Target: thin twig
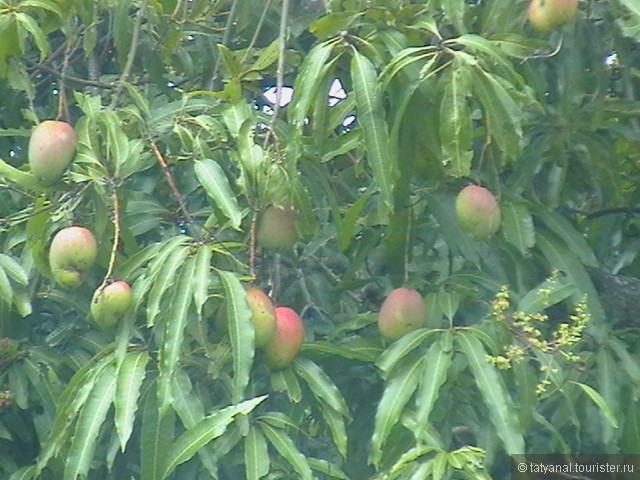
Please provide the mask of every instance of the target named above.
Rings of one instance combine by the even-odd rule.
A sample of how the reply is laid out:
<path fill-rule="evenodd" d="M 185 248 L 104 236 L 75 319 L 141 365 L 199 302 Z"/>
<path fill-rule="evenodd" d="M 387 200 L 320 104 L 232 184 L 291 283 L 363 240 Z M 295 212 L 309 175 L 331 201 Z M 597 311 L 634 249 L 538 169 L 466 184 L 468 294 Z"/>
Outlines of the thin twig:
<path fill-rule="evenodd" d="M 122 92 L 125 83 L 128 79 L 131 73 L 133 66 L 138 46 L 142 22 L 145 17 L 148 4 L 148 0 L 143 0 L 140 9 L 138 10 L 133 32 L 130 49 L 128 53 L 124 69 L 117 83 L 117 87 L 109 107 L 111 109 L 115 108 L 119 97 Z"/>
<path fill-rule="evenodd" d="M 284 66 L 286 47 L 288 18 L 289 12 L 289 6 L 290 0 L 283 0 L 280 20 L 279 41 L 279 53 L 276 77 L 276 96 L 274 110 L 271 120 L 271 124 L 274 124 L 278 116 L 280 109 L 282 94 L 282 90 L 284 82 Z"/>
<path fill-rule="evenodd" d="M 234 0 L 226 23 L 221 45 L 226 46 L 229 40 L 237 6 L 238 0 Z M 214 82 L 216 81 L 221 62 L 221 56 L 222 55 L 218 54 L 214 68 L 211 80 L 210 91 L 214 86 Z"/>
<path fill-rule="evenodd" d="M 186 221 L 191 224 L 194 222 L 193 218 L 187 209 L 185 201 L 182 195 L 179 191 L 166 161 L 155 142 L 151 141 L 150 145 L 155 156 L 163 171 L 174 198 L 177 203 L 182 214 Z"/>

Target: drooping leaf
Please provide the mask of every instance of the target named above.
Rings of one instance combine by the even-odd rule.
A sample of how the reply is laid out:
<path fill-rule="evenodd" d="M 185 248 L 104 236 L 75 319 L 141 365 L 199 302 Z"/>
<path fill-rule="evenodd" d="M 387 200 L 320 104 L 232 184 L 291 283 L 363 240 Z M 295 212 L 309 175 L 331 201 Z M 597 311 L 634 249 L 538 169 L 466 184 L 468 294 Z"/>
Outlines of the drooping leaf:
<path fill-rule="evenodd" d="M 125 355 L 124 359 L 119 367 L 117 375 L 117 387 L 115 395 L 115 416 L 114 421 L 117 433 L 119 438 L 121 450 L 124 451 L 127 443 L 132 433 L 138 407 L 138 402 L 140 395 L 140 389 L 146 373 L 146 366 L 149 360 L 149 354 L 145 351 L 139 351 L 137 352 L 130 352 Z"/>
<path fill-rule="evenodd" d="M 381 197 L 381 204 L 384 212 L 390 212 L 393 207 L 393 183 L 397 175 L 397 160 L 390 142 L 382 102 L 381 92 L 378 83 L 378 78 L 373 64 L 368 58 L 357 51 L 354 51 L 351 63 L 351 69 L 357 108 L 357 116 L 364 140 L 368 162 L 371 167 L 376 184 L 380 191 Z"/>
<path fill-rule="evenodd" d="M 520 301 L 517 306 L 518 310 L 527 314 L 539 312 L 566 299 L 575 294 L 576 290 L 576 285 L 564 275 L 559 274 L 551 278 L 546 280 L 526 294 Z"/>
<path fill-rule="evenodd" d="M 238 229 L 242 218 L 242 213 L 235 194 L 230 185 L 227 177 L 221 166 L 215 161 L 211 159 L 205 159 L 194 162 L 194 170 L 198 181 L 202 185 L 209 196 L 231 222 L 232 227 Z"/>
<path fill-rule="evenodd" d="M 66 456 L 65 461 L 64 480 L 74 480 L 81 476 L 86 476 L 89 472 L 98 440 L 101 427 L 114 400 L 117 378 L 115 365 L 107 365 L 102 371 L 82 408 L 75 431 L 69 452 Z"/>
<path fill-rule="evenodd" d="M 270 465 L 270 460 L 267 443 L 264 435 L 259 428 L 252 426 L 245 438 L 244 443 L 244 461 L 246 472 L 246 476 L 247 480 L 258 480 L 269 473 Z"/>
<path fill-rule="evenodd" d="M 274 427 L 266 423 L 261 423 L 260 426 L 262 431 L 268 440 L 282 457 L 292 466 L 301 480 L 313 480 L 313 475 L 311 469 L 304 455 L 299 451 L 291 437 L 284 431 Z"/>
<path fill-rule="evenodd" d="M 266 396 L 250 399 L 238 404 L 221 409 L 206 417 L 176 439 L 174 443 L 164 452 L 164 464 L 162 476 L 157 477 L 161 480 L 166 479 L 175 469 L 179 465 L 187 461 L 195 455 L 198 450 L 214 439 L 223 435 L 227 427 L 234 419 L 238 415 L 250 413 L 258 404 L 265 400 Z"/>
<path fill-rule="evenodd" d="M 173 409 L 167 409 L 162 413 L 160 408 L 157 388 L 152 388 L 147 394 L 141 422 L 140 458 L 141 462 L 141 480 L 162 480 L 166 456 L 173 441 L 175 428 L 175 413 Z"/>
<path fill-rule="evenodd" d="M 381 460 L 385 442 L 392 429 L 398 422 L 404 408 L 414 393 L 418 385 L 424 362 L 424 358 L 407 358 L 397 367 L 393 374 L 388 380 L 376 412 L 375 423 L 371 446 L 371 460 L 374 465 L 378 465 Z"/>
<path fill-rule="evenodd" d="M 379 358 L 376 364 L 385 374 L 389 374 L 403 359 L 426 341 L 436 331 L 423 328 L 416 330 L 405 335 L 394 342 L 387 348 Z"/>
<path fill-rule="evenodd" d="M 150 326 L 154 325 L 156 318 L 166 306 L 166 294 L 171 292 L 170 287 L 176 283 L 176 276 L 178 271 L 184 264 L 185 259 L 189 252 L 189 246 L 179 244 L 172 247 L 167 245 L 166 250 L 170 250 L 166 256 L 163 255 L 164 263 L 160 264 L 158 269 L 157 274 L 153 275 L 155 264 L 150 264 L 150 272 L 153 276 L 152 280 L 153 282 L 149 291 L 146 311 L 147 315 L 147 325 Z M 188 288 L 185 284 L 176 288 L 183 289 Z M 161 304 L 164 300 L 164 305 Z"/>
<path fill-rule="evenodd" d="M 487 360 L 487 353 L 482 344 L 471 331 L 456 332 L 455 340 L 466 357 L 470 368 L 473 374 L 476 384 L 489 411 L 489 415 L 498 435 L 502 441 L 505 450 L 510 454 L 524 453 L 525 449 L 524 437 L 515 412 L 515 407 L 506 387 L 495 366 Z"/>
<path fill-rule="evenodd" d="M 473 90 L 482 105 L 485 118 L 487 135 L 493 138 L 502 152 L 510 158 L 514 158 L 518 152 L 522 134 L 521 117 L 521 109 L 507 90 L 494 74 L 477 67 L 473 69 L 474 74 L 472 80 Z"/>
<path fill-rule="evenodd" d="M 188 313 L 193 299 L 193 286 L 191 282 L 195 271 L 195 259 L 190 257 L 181 269 L 173 290 L 173 294 L 166 320 L 165 318 L 163 340 L 159 351 L 160 375 L 158 379 L 159 406 L 162 411 L 168 408 L 171 398 L 171 390 L 172 378 L 182 352 L 182 346 L 186 328 L 189 317 Z"/>
<path fill-rule="evenodd" d="M 27 274 L 19 263 L 12 257 L 8 255 L 4 254 L 0 254 L 0 268 L 4 270 L 7 275 L 14 281 L 22 285 L 28 285 L 28 278 Z"/>
<path fill-rule="evenodd" d="M 194 276 L 192 281 L 193 285 L 194 303 L 197 311 L 201 316 L 203 307 L 208 298 L 209 292 L 209 287 L 211 272 L 211 264 L 212 250 L 208 245 L 198 246 L 195 261 L 195 267 Z"/>
<path fill-rule="evenodd" d="M 600 302 L 598 294 L 584 266 L 579 260 L 573 250 L 573 246 L 569 246 L 565 244 L 552 233 L 547 231 L 537 232 L 536 243 L 546 258 L 551 268 L 559 270 L 565 273 L 576 286 L 577 290 L 573 298 L 574 302 L 577 303 L 584 300 L 583 295 L 586 295 L 586 302 L 588 310 L 592 317 L 592 321 L 588 327 L 591 334 L 598 336 L 603 333 L 596 330 L 599 324 L 605 317 L 604 311 Z"/>
<path fill-rule="evenodd" d="M 440 389 L 445 382 L 447 378 L 453 355 L 452 342 L 453 336 L 451 331 L 445 331 L 439 339 L 430 346 L 425 355 L 424 365 L 422 375 L 415 399 L 417 408 L 416 413 L 416 421 L 417 425 L 424 426 L 428 424 L 430 414 L 437 400 Z M 422 437 L 422 431 L 419 430 L 417 439 Z"/>
<path fill-rule="evenodd" d="M 591 387 L 590 386 L 580 382 L 572 382 L 581 388 L 589 397 L 601 410 L 605 417 L 609 423 L 613 428 L 618 428 L 618 422 L 614 413 L 601 394 Z"/>
<path fill-rule="evenodd" d="M 255 335 L 251 318 L 251 312 L 247 303 L 245 290 L 235 274 L 226 271 L 218 270 L 218 274 L 224 288 L 227 308 L 227 319 L 228 331 L 233 353 L 234 372 L 232 394 L 232 402 L 238 402 L 242 397 L 249 380 L 249 376 L 254 354 L 254 339 Z"/>
<path fill-rule="evenodd" d="M 535 232 L 532 217 L 527 206 L 523 203 L 509 202 L 505 202 L 501 205 L 502 221 L 502 229 L 505 239 L 517 248 L 520 253 L 526 255 L 531 248 L 535 245 Z"/>
<path fill-rule="evenodd" d="M 328 375 L 315 363 L 311 360 L 306 358 L 297 358 L 294 362 L 294 368 L 298 375 L 303 378 L 314 395 L 319 400 L 325 403 L 343 416 L 347 417 L 350 415 L 348 407 L 344 398 L 339 390 Z"/>
<path fill-rule="evenodd" d="M 467 65 L 456 58 L 447 76 L 443 78 L 444 84 L 444 93 L 440 107 L 440 134 L 443 155 L 442 162 L 451 174 L 456 177 L 467 176 L 470 172 L 472 156 L 472 120 L 468 97 L 471 92 L 470 77 Z"/>

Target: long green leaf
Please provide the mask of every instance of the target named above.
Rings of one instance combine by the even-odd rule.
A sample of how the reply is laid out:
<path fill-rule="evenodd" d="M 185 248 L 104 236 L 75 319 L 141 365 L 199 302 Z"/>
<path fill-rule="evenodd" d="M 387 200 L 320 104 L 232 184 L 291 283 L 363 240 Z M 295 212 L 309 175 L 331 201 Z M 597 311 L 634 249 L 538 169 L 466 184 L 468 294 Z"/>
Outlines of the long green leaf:
<path fill-rule="evenodd" d="M 574 283 L 569 279 L 561 275 L 546 280 L 526 294 L 520 301 L 517 308 L 521 311 L 527 314 L 540 312 L 551 306 L 561 302 L 575 294 L 577 289 Z"/>
<path fill-rule="evenodd" d="M 106 366 L 97 379 L 95 385 L 81 411 L 69 452 L 66 456 L 65 461 L 64 480 L 74 480 L 81 476 L 86 476 L 89 471 L 93 458 L 101 427 L 105 420 L 114 398 L 117 377 L 115 364 Z"/>
<path fill-rule="evenodd" d="M 204 159 L 195 162 L 194 169 L 197 178 L 199 182 L 204 188 L 210 198 L 214 201 L 216 205 L 229 219 L 233 228 L 238 229 L 242 219 L 242 213 L 239 205 L 237 201 L 237 196 L 233 191 L 229 183 L 227 176 L 221 166 L 215 161 L 211 159 Z"/>
<path fill-rule="evenodd" d="M 618 423 L 614 413 L 601 394 L 588 385 L 578 382 L 572 382 L 580 387 L 589 397 L 601 410 L 605 417 L 613 428 L 618 428 Z"/>
<path fill-rule="evenodd" d="M 249 376 L 254 354 L 254 331 L 251 319 L 251 312 L 248 305 L 244 288 L 234 273 L 218 270 L 218 274 L 225 290 L 228 320 L 228 331 L 233 352 L 234 378 L 233 377 L 232 399 L 234 403 L 240 400 L 249 381 Z"/>
<path fill-rule="evenodd" d="M 430 336 L 435 333 L 435 330 L 424 329 L 419 329 L 404 336 L 392 343 L 379 358 L 375 365 L 386 374 L 390 373 L 396 365 L 410 353 L 417 348 Z"/>
<path fill-rule="evenodd" d="M 200 245 L 196 255 L 194 276 L 192 280 L 194 299 L 194 304 L 198 313 L 201 315 L 203 306 L 208 298 L 208 294 L 211 271 L 211 263 L 212 251 L 209 245 Z"/>
<path fill-rule="evenodd" d="M 397 174 L 397 161 L 389 137 L 385 119 L 381 93 L 378 83 L 378 78 L 374 66 L 368 58 L 358 52 L 354 51 L 351 63 L 351 70 L 357 109 L 357 117 L 362 133 L 367 154 L 367 158 L 372 170 L 375 181 L 381 193 L 381 202 L 384 212 L 391 212 L 393 208 L 393 184 Z"/>
<path fill-rule="evenodd" d="M 192 280 L 195 270 L 195 258 L 189 258 L 181 271 L 173 290 L 173 296 L 165 323 L 163 339 L 160 349 L 160 375 L 158 379 L 158 385 L 160 409 L 164 411 L 168 406 L 170 402 L 172 378 L 180 357 L 184 337 L 184 333 L 188 320 L 188 313 L 193 299 Z"/>
<path fill-rule="evenodd" d="M 156 388 L 152 388 L 147 394 L 142 417 L 140 447 L 141 473 L 141 480 L 163 480 L 162 474 L 166 456 L 169 449 L 173 441 L 175 428 L 175 413 L 173 409 L 167 409 L 163 414 L 160 410 L 158 400 L 158 393 Z"/>
<path fill-rule="evenodd" d="M 514 246 L 525 256 L 535 244 L 535 231 L 532 218 L 528 208 L 524 203 L 506 202 L 502 204 L 502 229 L 505 239 Z"/>
<path fill-rule="evenodd" d="M 189 252 L 189 247 L 185 245 L 176 245 L 170 256 L 166 257 L 164 263 L 152 280 L 153 282 L 149 291 L 147 305 L 147 325 L 150 326 L 154 325 L 156 318 L 160 313 L 163 308 L 168 308 L 165 295 L 176 281 L 176 273 L 184 264 L 185 259 Z M 186 285 L 178 285 L 177 288 L 185 289 Z M 187 285 L 191 285 L 190 279 Z M 164 305 L 161 304 L 164 299 Z"/>
<path fill-rule="evenodd" d="M 317 399 L 325 403 L 345 417 L 349 417 L 349 411 L 346 402 L 341 393 L 330 378 L 317 364 L 310 360 L 305 358 L 297 358 L 294 363 L 295 371 L 303 378 L 314 395 Z"/>
<path fill-rule="evenodd" d="M 325 404 L 321 404 L 319 409 L 322 416 L 329 427 L 333 441 L 339 453 L 345 458 L 347 457 L 348 437 L 346 429 L 345 416 L 329 406 Z"/>
<path fill-rule="evenodd" d="M 598 294 L 589 275 L 584 266 L 576 256 L 573 250 L 573 245 L 567 245 L 559 240 L 553 233 L 546 231 L 537 231 L 536 243 L 546 258 L 551 268 L 557 269 L 566 273 L 569 278 L 576 286 L 578 290 L 574 297 L 574 302 L 579 302 L 583 300 L 582 296 L 586 294 L 586 302 L 593 321 L 590 326 L 596 327 L 605 317 L 604 311 L 600 302 Z M 594 328 L 589 328 L 589 333 L 598 337 L 602 334 Z"/>
<path fill-rule="evenodd" d="M 14 293 L 9 278 L 5 272 L 0 265 L 0 298 L 3 298 L 6 302 L 9 306 L 13 301 L 13 297 Z"/>
<path fill-rule="evenodd" d="M 119 368 L 117 376 L 117 387 L 115 397 L 115 418 L 114 420 L 120 443 L 121 450 L 124 450 L 133 430 L 133 426 L 135 419 L 135 415 L 138 408 L 138 401 L 140 394 L 140 388 L 145 377 L 146 371 L 146 366 L 149 360 L 149 355 L 147 351 L 141 351 L 137 352 L 129 352 L 124 358 Z"/>
<path fill-rule="evenodd" d="M 397 367 L 394 373 L 390 378 L 387 384 L 377 409 L 376 413 L 374 430 L 372 440 L 372 449 L 371 460 L 374 465 L 379 465 L 382 455 L 384 444 L 393 427 L 399 420 L 403 410 L 409 400 L 413 395 L 417 387 L 424 362 L 424 358 L 407 358 L 401 365 Z"/>
<path fill-rule="evenodd" d="M 549 210 L 546 206 L 540 206 L 534 210 L 535 215 L 543 220 L 550 229 L 565 241 L 565 242 L 584 264 L 596 268 L 599 264 L 595 254 L 582 233 L 578 231 L 574 225 L 568 220 L 557 212 Z"/>
<path fill-rule="evenodd" d="M 492 422 L 508 454 L 524 453 L 525 444 L 523 434 L 518 422 L 513 403 L 502 380 L 495 367 L 487 359 L 487 353 L 482 344 L 471 331 L 463 331 L 456 334 L 457 343 L 465 355 L 484 401 L 488 408 Z"/>
<path fill-rule="evenodd" d="M 324 78 L 324 74 L 329 66 L 327 62 L 335 45 L 335 41 L 327 41 L 317 45 L 309 52 L 299 70 L 294 87 L 295 96 L 289 108 L 291 113 L 291 122 L 297 128 L 301 129 L 304 125 L 304 121 L 308 114 L 310 107 L 318 94 L 321 80 Z"/>
<path fill-rule="evenodd" d="M 304 455 L 298 450 L 293 441 L 284 431 L 273 427 L 266 423 L 262 423 L 261 428 L 269 441 L 283 458 L 290 464 L 296 472 L 300 480 L 313 480 L 313 475 L 311 469 Z"/>
<path fill-rule="evenodd" d="M 445 79 L 444 93 L 440 107 L 440 135 L 443 155 L 442 162 L 454 177 L 467 176 L 470 172 L 472 156 L 472 119 L 469 105 L 470 85 L 469 67 L 465 64 L 454 59 L 452 68 Z"/>
<path fill-rule="evenodd" d="M 28 285 L 28 276 L 27 274 L 19 263 L 9 255 L 0 254 L 0 268 L 4 269 L 5 273 L 13 280 L 21 285 Z"/>
<path fill-rule="evenodd" d="M 194 392 L 192 384 L 188 374 L 182 369 L 177 369 L 174 374 L 173 380 L 172 403 L 173 410 L 177 413 L 185 428 L 190 429 L 205 417 L 205 410 L 201 397 Z M 217 470 L 216 461 L 218 457 L 218 452 L 212 443 L 203 447 L 198 453 L 200 460 L 207 470 L 214 476 Z"/>
<path fill-rule="evenodd" d="M 230 406 L 220 410 L 208 416 L 178 437 L 168 450 L 164 452 L 165 460 L 162 476 L 159 478 L 162 480 L 166 479 L 174 470 L 177 466 L 187 461 L 195 455 L 198 450 L 214 439 L 223 435 L 227 427 L 234 419 L 238 415 L 250 413 L 258 404 L 265 400 L 266 396 L 262 396 L 247 400 L 239 404 Z"/>
<path fill-rule="evenodd" d="M 442 337 L 432 344 L 426 352 L 422 376 L 415 400 L 417 408 L 416 413 L 416 424 L 422 426 L 426 426 L 429 420 L 429 416 L 434 406 L 441 388 L 447 378 L 453 355 L 453 349 L 451 348 L 452 338 L 452 333 L 449 331 L 445 331 Z M 417 433 L 422 437 L 423 431 L 422 429 Z"/>
<path fill-rule="evenodd" d="M 521 112 L 518 105 L 502 84 L 493 73 L 487 72 L 476 66 L 472 82 L 474 91 L 482 106 L 485 117 L 487 135 L 493 138 L 498 147 L 509 157 L 513 158 L 517 155 L 522 134 L 521 119 Z"/>
<path fill-rule="evenodd" d="M 103 352 L 103 356 L 80 368 L 73 376 L 64 390 L 57 398 L 57 410 L 55 419 L 48 438 L 44 443 L 37 465 L 40 472 L 47 463 L 60 449 L 67 441 L 69 428 L 85 403 L 102 371 L 113 361 L 113 356 L 106 354 L 111 352 L 114 348 L 110 347 Z"/>
<path fill-rule="evenodd" d="M 244 445 L 244 455 L 246 474 L 247 480 L 258 480 L 269 473 L 270 465 L 268 446 L 263 433 L 257 427 L 252 426 L 245 438 Z"/>

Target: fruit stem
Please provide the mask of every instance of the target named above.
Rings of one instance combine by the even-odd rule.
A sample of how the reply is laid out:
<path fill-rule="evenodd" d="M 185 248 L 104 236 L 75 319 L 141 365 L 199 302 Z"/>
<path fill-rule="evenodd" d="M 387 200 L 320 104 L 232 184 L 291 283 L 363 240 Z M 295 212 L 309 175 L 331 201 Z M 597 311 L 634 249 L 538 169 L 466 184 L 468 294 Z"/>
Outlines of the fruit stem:
<path fill-rule="evenodd" d="M 120 214 L 120 203 L 116 186 L 112 185 L 113 190 L 112 193 L 113 218 L 114 234 L 112 249 L 111 249 L 109 262 L 107 272 L 100 288 L 104 288 L 111 279 L 115 265 L 117 252 L 119 245 L 121 231 Z"/>
<path fill-rule="evenodd" d="M 256 260 L 256 248 L 257 242 L 256 238 L 257 222 L 258 213 L 257 209 L 253 209 L 251 221 L 250 234 L 249 257 L 249 273 L 252 283 L 256 278 L 255 266 Z"/>

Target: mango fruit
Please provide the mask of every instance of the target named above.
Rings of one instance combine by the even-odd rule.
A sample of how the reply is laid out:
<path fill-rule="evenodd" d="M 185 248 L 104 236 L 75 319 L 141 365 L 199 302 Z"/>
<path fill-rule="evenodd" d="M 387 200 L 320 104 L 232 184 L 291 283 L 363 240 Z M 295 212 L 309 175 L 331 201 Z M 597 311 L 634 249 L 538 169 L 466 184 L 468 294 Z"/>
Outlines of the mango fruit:
<path fill-rule="evenodd" d="M 296 212 L 293 208 L 270 205 L 263 211 L 258 220 L 257 235 L 258 244 L 263 248 L 278 252 L 282 252 L 291 250 L 298 239 L 297 220 Z"/>
<path fill-rule="evenodd" d="M 300 317 L 293 309 L 283 306 L 275 307 L 276 327 L 273 337 L 264 347 L 266 365 L 273 369 L 281 369 L 286 367 L 291 364 L 300 351 L 304 338 L 305 332 L 304 325 Z"/>
<path fill-rule="evenodd" d="M 255 332 L 255 347 L 264 347 L 270 341 L 274 334 L 276 329 L 276 323 L 275 308 L 271 300 L 262 290 L 252 287 L 246 288 L 246 298 L 252 314 L 251 317 Z"/>
<path fill-rule="evenodd" d="M 456 203 L 455 207 L 457 219 L 460 225 L 471 238 L 477 240 L 486 240 L 495 234 L 500 227 L 501 219 L 501 212 L 500 207 L 494 195 L 487 189 L 483 187 L 475 185 L 470 185 L 461 190 L 456 199 Z"/>
<path fill-rule="evenodd" d="M 576 15 L 578 4 L 578 0 L 532 0 L 529 5 L 528 12 L 529 21 L 536 30 L 543 33 L 547 33 L 572 20 Z"/>
<path fill-rule="evenodd" d="M 391 291 L 383 303 L 379 312 L 378 319 L 378 325 L 381 335 L 388 340 L 396 340 L 408 333 L 424 326 L 426 321 L 427 311 L 426 302 L 420 293 L 413 289 L 401 287 Z"/>
<path fill-rule="evenodd" d="M 50 186 L 59 180 L 74 158 L 76 143 L 76 133 L 72 126 L 65 122 L 53 120 L 46 120 L 36 126 L 31 135 L 28 147 L 28 160 L 31 171 L 37 182 L 43 186 Z"/>
<path fill-rule="evenodd" d="M 86 228 L 78 226 L 71 226 L 58 231 L 52 240 L 49 252 L 49 261 L 53 277 L 61 286 L 69 288 L 77 288 L 82 284 L 87 273 L 95 262 L 97 254 L 97 243 L 93 234 Z"/>
<path fill-rule="evenodd" d="M 94 293 L 91 303 L 90 309 L 92 317 L 96 325 L 103 327 L 110 327 L 115 326 L 120 318 L 128 311 L 132 304 L 133 300 L 132 290 L 128 283 L 121 281 L 116 281 L 104 286 L 99 287 Z"/>

